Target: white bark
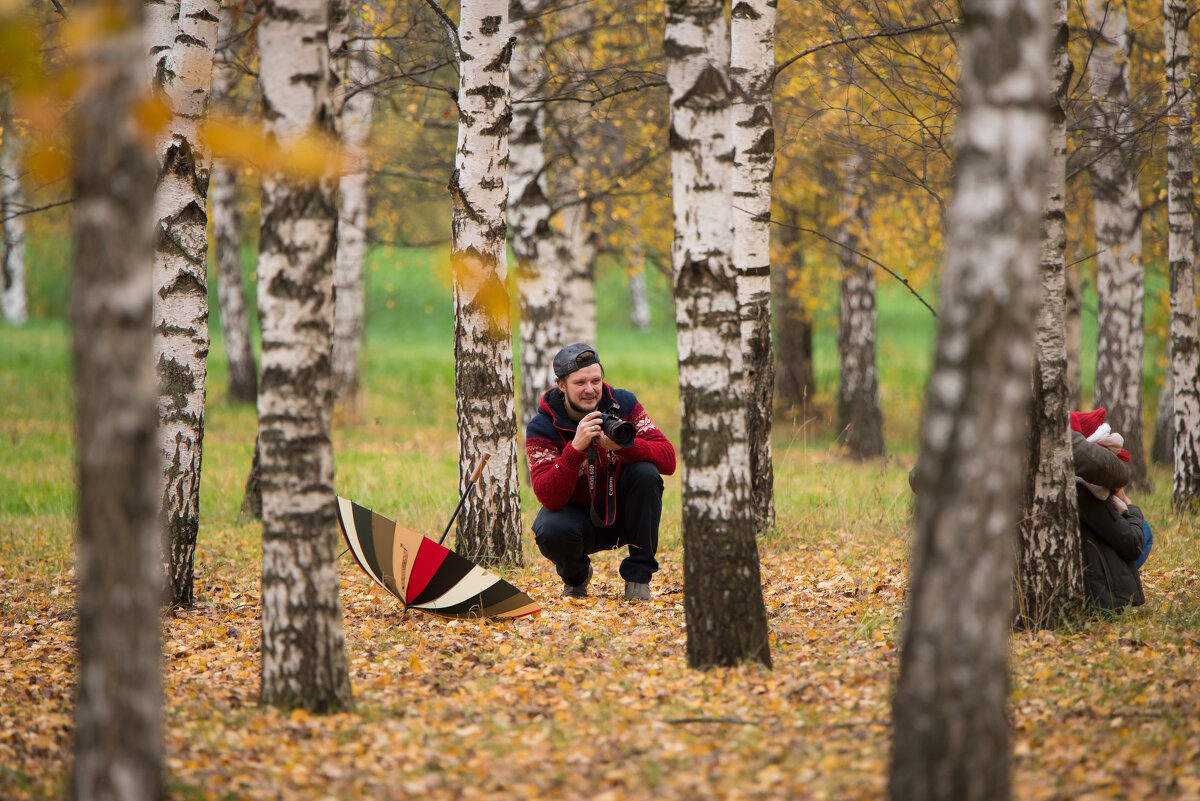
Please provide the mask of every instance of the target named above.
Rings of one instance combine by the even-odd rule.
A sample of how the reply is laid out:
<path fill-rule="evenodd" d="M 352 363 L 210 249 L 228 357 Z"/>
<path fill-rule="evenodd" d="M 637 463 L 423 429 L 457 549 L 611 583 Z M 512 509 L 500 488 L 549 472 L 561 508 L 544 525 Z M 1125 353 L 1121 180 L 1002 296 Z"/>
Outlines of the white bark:
<path fill-rule="evenodd" d="M 155 141 L 161 172 L 155 196 L 155 214 L 158 224 L 153 285 L 154 289 L 153 326 L 155 334 L 155 361 L 160 384 L 158 438 L 162 473 L 162 513 L 166 536 L 169 592 L 172 603 L 190 607 L 194 599 L 194 556 L 199 523 L 199 494 L 209 340 L 207 278 L 207 193 L 211 160 L 200 144 L 199 127 L 208 108 L 217 31 L 218 0 L 175 0 L 146 3 L 146 30 L 151 86 L 173 115 L 169 126 Z"/>
<path fill-rule="evenodd" d="M 360 347 L 363 341 L 365 305 L 364 270 L 367 248 L 366 240 L 369 211 L 368 181 L 370 164 L 368 146 L 372 124 L 375 93 L 372 84 L 378 79 L 377 52 L 373 32 L 364 30 L 361 13 L 355 11 L 350 18 L 350 39 L 345 71 L 345 89 L 348 95 L 341 107 L 339 125 L 346 170 L 340 180 L 337 254 L 334 275 L 335 299 L 333 353 L 334 398 L 351 401 L 357 397 L 360 386 Z"/>
<path fill-rule="evenodd" d="M 721 0 L 668 3 L 664 42 L 670 103 L 670 134 L 674 237 L 672 249 L 680 383 L 685 605 L 689 663 L 694 667 L 735 664 L 749 659 L 771 664 L 752 506 L 740 313 L 731 250 L 732 151 L 730 86 L 727 75 L 730 51 Z"/>
<path fill-rule="evenodd" d="M 24 199 L 21 181 L 21 165 L 20 138 L 12 121 L 5 121 L 0 136 L 0 218 L 3 222 L 2 229 L 2 246 L 0 250 L 0 309 L 5 320 L 14 324 L 25 323 L 28 317 L 28 305 L 25 281 L 25 250 L 24 217 L 19 215 L 23 209 Z"/>
<path fill-rule="evenodd" d="M 853 155 L 844 162 L 839 238 L 839 261 L 841 272 L 838 338 L 840 370 L 838 409 L 838 429 L 850 455 L 861 460 L 885 454 L 880 403 L 876 347 L 877 322 L 874 267 L 861 255 L 861 250 L 867 240 L 868 204 L 861 157 Z"/>
<path fill-rule="evenodd" d="M 77 637 L 78 667 L 70 796 L 77 801 L 156 801 L 167 796 L 163 770 L 160 605 L 163 584 L 158 510 L 155 387 L 151 325 L 151 283 L 154 242 L 152 231 L 156 163 L 129 123 L 146 93 L 141 1 L 121 0 L 105 6 L 106 23 L 80 44 L 79 75 L 82 82 L 71 116 L 77 131 L 73 138 L 72 277 L 71 312 L 78 462 Z M 74 11 L 99 13 L 98 2 L 73 5 Z"/>
<path fill-rule="evenodd" d="M 1170 340 L 1173 406 L 1174 438 L 1173 506 L 1177 512 L 1186 512 L 1200 502 L 1200 388 L 1196 385 L 1200 368 L 1200 344 L 1197 339 L 1193 202 L 1193 95 L 1189 70 L 1188 3 L 1184 0 L 1164 0 L 1164 16 L 1168 133 L 1168 210 L 1171 307 Z"/>
<path fill-rule="evenodd" d="M 229 394 L 235 401 L 254 402 L 257 397 L 257 370 L 250 334 L 250 326 L 242 274 L 241 241 L 241 219 L 237 203 L 237 164 L 217 159 L 212 166 L 209 191 L 213 240 L 217 270 L 217 293 L 229 373 Z M 234 41 L 233 17 L 228 4 L 221 8 L 214 62 L 211 106 L 215 112 L 233 114 L 233 93 L 239 77 Z"/>
<path fill-rule="evenodd" d="M 957 149 L 954 195 L 949 210 L 938 336 L 921 437 L 909 605 L 893 707 L 893 738 L 889 790 L 892 801 L 1004 801 L 1011 793 L 1007 657 L 1011 622 L 1013 545 L 1028 426 L 1032 330 L 1040 285 L 1037 276 L 1047 150 L 1048 7 L 1042 0 L 967 0 L 963 3 L 961 109 L 956 123 Z"/>
<path fill-rule="evenodd" d="M 332 393 L 330 364 L 333 320 L 332 280 L 336 219 L 336 178 L 328 173 L 315 180 L 268 173 L 264 177 L 258 273 L 258 297 L 262 344 L 262 377 L 258 404 L 263 523 L 262 625 L 262 700 L 266 703 L 325 711 L 343 709 L 351 702 L 337 571 L 337 532 L 331 435 Z M 267 5 L 258 30 L 264 114 L 267 131 L 284 147 L 306 134 L 333 135 L 326 0 L 285 0 Z"/>
<path fill-rule="evenodd" d="M 1095 232 L 1097 255 L 1098 335 L 1094 406 L 1108 409 L 1107 422 L 1124 436 L 1135 481 L 1144 487 L 1147 480 L 1143 441 L 1142 400 L 1144 274 L 1141 262 L 1142 240 L 1139 225 L 1141 208 L 1137 188 L 1137 145 L 1133 138 L 1136 123 L 1129 93 L 1131 49 L 1126 8 L 1121 1 L 1087 0 L 1087 17 L 1095 42 L 1088 64 L 1089 88 L 1096 110 L 1091 136 Z"/>
<path fill-rule="evenodd" d="M 550 225 L 551 209 L 546 193 L 545 103 L 535 100 L 543 93 L 546 74 L 545 31 L 537 15 L 543 4 L 532 0 L 513 0 L 513 33 L 516 43 L 510 68 L 511 89 L 513 97 L 513 122 L 509 138 L 509 187 L 508 210 L 520 312 L 521 414 L 525 423 L 537 415 L 540 395 L 554 383 L 552 361 L 554 353 L 566 343 L 561 328 L 561 276 Z"/>
<path fill-rule="evenodd" d="M 554 205 L 557 209 L 558 225 L 554 227 L 556 256 L 559 262 L 554 271 L 558 277 L 563 311 L 560 322 L 562 344 L 580 342 L 595 343 L 597 331 L 596 325 L 595 264 L 598 251 L 591 207 L 586 197 L 589 190 L 589 155 L 584 144 L 594 124 L 585 105 L 567 101 L 552 103 L 549 111 L 552 126 L 566 133 L 567 163 L 554 174 L 551 190 Z M 594 25 L 592 10 L 587 2 L 566 2 L 560 13 L 560 37 L 573 41 L 572 66 L 580 73 L 586 73 L 592 66 L 591 30 Z"/>
<path fill-rule="evenodd" d="M 764 532 L 774 528 L 773 460 L 771 450 L 771 430 L 774 389 L 774 358 L 771 339 L 771 302 L 770 224 L 772 181 L 775 162 L 771 81 L 774 65 L 775 0 L 735 0 L 731 14 L 731 48 L 730 77 L 733 83 L 732 136 L 734 150 L 733 187 L 733 265 L 736 273 L 748 415 L 747 432 L 752 481 L 752 503 L 757 529 Z"/>
<path fill-rule="evenodd" d="M 1066 0 L 1052 0 L 1051 11 L 1054 35 L 1053 80 L 1045 206 L 1043 211 L 1041 265 L 1042 300 L 1036 317 L 1029 454 L 1019 527 L 1020 536 L 1016 586 L 1017 612 L 1021 624 L 1028 629 L 1055 629 L 1083 609 L 1084 593 L 1072 452 L 1069 431 L 1070 392 L 1065 318 L 1066 296 L 1066 152 L 1065 104 L 1069 96 L 1070 67 Z"/>
<path fill-rule="evenodd" d="M 468 557 L 491 563 L 521 564 L 520 513 L 516 443 L 517 430 L 507 275 L 505 208 L 507 196 L 508 140 L 512 117 L 508 70 L 513 46 L 508 18 L 508 0 L 466 0 L 461 9 L 459 36 L 463 53 L 458 96 L 459 130 L 454 173 L 449 186 L 452 199 L 452 269 L 454 285 L 456 386 L 461 494 L 483 452 L 490 453 L 490 461 L 458 519 L 456 549 Z"/>

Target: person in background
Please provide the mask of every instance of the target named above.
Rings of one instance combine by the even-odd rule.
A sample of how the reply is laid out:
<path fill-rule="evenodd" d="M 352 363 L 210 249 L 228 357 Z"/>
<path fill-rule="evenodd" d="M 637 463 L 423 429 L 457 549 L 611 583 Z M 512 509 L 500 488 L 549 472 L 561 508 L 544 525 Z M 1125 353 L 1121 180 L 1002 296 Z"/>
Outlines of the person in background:
<path fill-rule="evenodd" d="M 1100 608 L 1117 609 L 1145 604 L 1145 598 L 1139 571 L 1150 552 L 1152 541 L 1149 527 L 1140 508 L 1130 502 L 1124 490 L 1130 479 L 1129 456 L 1123 448 L 1123 439 L 1104 422 L 1106 410 L 1101 408 L 1085 413 L 1071 412 L 1072 445 L 1075 466 L 1080 525 L 1083 552 L 1085 589 L 1090 599 Z"/>

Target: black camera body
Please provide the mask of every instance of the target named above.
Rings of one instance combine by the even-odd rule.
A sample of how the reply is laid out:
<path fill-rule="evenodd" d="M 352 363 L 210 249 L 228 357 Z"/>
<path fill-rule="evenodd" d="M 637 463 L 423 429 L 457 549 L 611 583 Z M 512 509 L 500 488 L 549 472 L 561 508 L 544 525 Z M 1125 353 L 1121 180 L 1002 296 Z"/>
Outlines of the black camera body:
<path fill-rule="evenodd" d="M 633 444 L 636 434 L 636 429 L 632 424 L 610 411 L 602 411 L 601 416 L 601 431 L 618 445 L 623 448 Z"/>

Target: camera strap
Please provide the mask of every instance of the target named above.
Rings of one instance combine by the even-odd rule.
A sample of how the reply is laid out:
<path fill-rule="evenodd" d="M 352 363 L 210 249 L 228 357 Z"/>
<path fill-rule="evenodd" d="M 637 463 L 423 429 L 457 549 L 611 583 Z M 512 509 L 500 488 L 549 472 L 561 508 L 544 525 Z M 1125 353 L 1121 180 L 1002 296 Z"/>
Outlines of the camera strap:
<path fill-rule="evenodd" d="M 611 468 L 611 455 L 609 459 L 610 468 L 606 472 L 606 486 L 604 490 L 604 515 L 603 519 L 596 512 L 597 466 L 599 456 L 594 446 L 589 448 L 587 452 L 588 462 L 587 471 L 589 490 L 591 501 L 589 509 L 593 525 L 607 528 L 615 524 L 616 511 L 615 488 L 615 477 L 614 472 Z"/>

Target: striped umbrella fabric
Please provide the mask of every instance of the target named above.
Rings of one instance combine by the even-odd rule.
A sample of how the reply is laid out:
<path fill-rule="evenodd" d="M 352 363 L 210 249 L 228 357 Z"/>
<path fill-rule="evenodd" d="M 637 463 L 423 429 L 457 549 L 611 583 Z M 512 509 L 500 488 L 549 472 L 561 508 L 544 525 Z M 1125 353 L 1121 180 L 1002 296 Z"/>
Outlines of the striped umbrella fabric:
<path fill-rule="evenodd" d="M 434 541 L 350 500 L 337 497 L 338 517 L 342 532 L 357 562 L 372 580 L 401 601 L 406 608 L 417 608 L 446 618 L 517 618 L 537 613 L 541 608 L 530 597 L 503 579 Z"/>

